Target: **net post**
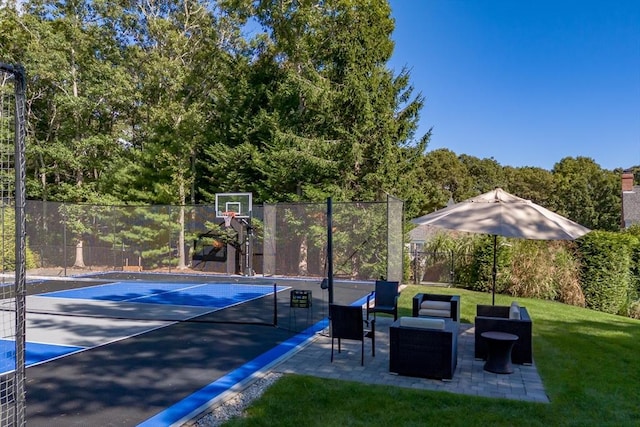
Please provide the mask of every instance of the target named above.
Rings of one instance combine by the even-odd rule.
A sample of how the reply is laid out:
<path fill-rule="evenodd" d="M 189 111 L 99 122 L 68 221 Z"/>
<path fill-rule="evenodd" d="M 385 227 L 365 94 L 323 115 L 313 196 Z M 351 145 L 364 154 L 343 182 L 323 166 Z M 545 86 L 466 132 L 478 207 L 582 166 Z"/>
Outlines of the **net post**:
<path fill-rule="evenodd" d="M 273 323 L 276 328 L 278 325 L 278 318 L 277 299 L 277 283 L 274 282 L 273 286 L 274 304 L 274 316 Z"/>
<path fill-rule="evenodd" d="M 16 374 L 19 381 L 14 381 L 15 397 L 18 403 L 15 422 L 17 426 L 26 425 L 25 409 L 26 403 L 26 392 L 25 388 L 26 368 L 26 222 L 25 213 L 26 201 L 25 174 L 26 164 L 25 149 L 26 127 L 26 74 L 23 66 L 19 65 L 15 68 L 16 106 L 15 135 L 16 135 L 14 160 L 15 168 L 15 253 L 16 323 Z"/>
<path fill-rule="evenodd" d="M 14 257 L 13 287 L 6 286 L 0 298 L 5 298 L 5 291 L 11 289 L 12 297 L 5 302 L 10 304 L 13 319 L 1 317 L 0 324 L 4 332 L 3 337 L 13 337 L 15 350 L 13 357 L 14 366 L 11 373 L 0 376 L 0 424 L 21 427 L 26 425 L 25 402 L 25 378 L 26 288 L 26 274 L 25 263 L 26 259 L 25 194 L 25 149 L 26 127 L 26 74 L 22 64 L 12 65 L 0 62 L 0 72 L 3 84 L 0 88 L 0 107 L 0 131 L 3 155 L 0 161 L 0 167 L 5 177 L 0 185 L 2 212 L 0 224 L 3 246 L 13 243 Z M 9 234 L 9 227 L 5 222 L 5 213 L 13 201 L 14 226 L 13 235 Z M 2 256 L 3 261 L 1 270 L 3 275 L 10 266 L 4 250 Z M 13 80 L 13 93 L 3 85 Z M 14 173 L 13 183 L 8 177 L 8 173 L 12 168 Z M 13 142 L 13 153 L 8 149 Z M 4 79 L 5 75 L 11 75 L 10 79 Z M 10 129 L 12 119 L 13 129 Z"/>

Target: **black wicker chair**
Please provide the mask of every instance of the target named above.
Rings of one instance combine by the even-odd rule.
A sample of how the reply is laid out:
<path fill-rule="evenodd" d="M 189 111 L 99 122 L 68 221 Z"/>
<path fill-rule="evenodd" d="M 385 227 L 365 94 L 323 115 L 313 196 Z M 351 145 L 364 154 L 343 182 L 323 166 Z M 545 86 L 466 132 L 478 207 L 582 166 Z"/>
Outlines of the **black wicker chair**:
<path fill-rule="evenodd" d="M 371 293 L 367 296 L 366 305 L 367 321 L 369 321 L 370 314 L 372 311 L 375 319 L 376 313 L 381 313 L 392 314 L 394 317 L 394 321 L 397 320 L 397 310 L 399 294 L 399 282 L 395 281 L 391 281 L 377 280 L 375 284 L 375 291 Z M 373 305 L 370 304 L 373 298 Z"/>
<path fill-rule="evenodd" d="M 402 375 L 438 379 L 452 379 L 457 365 L 458 331 L 459 323 L 449 319 L 431 319 L 401 318 L 390 326 L 390 371 Z M 422 321 L 444 322 L 444 329 L 435 329 L 402 325 L 404 319 L 410 319 Z"/>
<path fill-rule="evenodd" d="M 532 353 L 532 321 L 525 307 L 519 307 L 520 319 L 509 319 L 510 307 L 506 306 L 478 305 L 475 320 L 475 358 L 480 359 L 486 359 L 488 351 L 486 340 L 480 335 L 484 332 L 493 331 L 510 333 L 518 336 L 518 339 L 514 345 L 512 352 L 512 362 L 516 364 L 532 364 L 533 360 Z"/>
<path fill-rule="evenodd" d="M 349 306 L 329 304 L 329 315 L 331 326 L 331 362 L 333 362 L 334 356 L 334 339 L 338 339 L 338 352 L 341 352 L 341 339 L 357 340 L 362 342 L 361 351 L 361 365 L 364 365 L 364 339 L 369 337 L 372 341 L 372 356 L 375 357 L 375 319 L 370 322 L 370 330 L 364 327 L 363 311 L 361 306 Z"/>

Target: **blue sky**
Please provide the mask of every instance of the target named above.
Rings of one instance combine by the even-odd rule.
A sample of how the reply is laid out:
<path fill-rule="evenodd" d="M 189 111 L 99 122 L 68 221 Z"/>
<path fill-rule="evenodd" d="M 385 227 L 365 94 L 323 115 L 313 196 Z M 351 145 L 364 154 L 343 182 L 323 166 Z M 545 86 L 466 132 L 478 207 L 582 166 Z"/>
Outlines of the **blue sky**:
<path fill-rule="evenodd" d="M 397 71 L 406 65 L 411 71 L 411 83 L 425 98 L 425 106 L 422 110 L 418 137 L 433 127 L 433 136 L 427 149 L 448 148 L 456 153 L 494 159 L 504 166 L 535 166 L 550 170 L 564 157 L 589 156 L 604 169 L 625 168 L 640 164 L 640 0 L 389 0 L 396 25 L 394 34 L 395 50 L 389 66 Z"/>

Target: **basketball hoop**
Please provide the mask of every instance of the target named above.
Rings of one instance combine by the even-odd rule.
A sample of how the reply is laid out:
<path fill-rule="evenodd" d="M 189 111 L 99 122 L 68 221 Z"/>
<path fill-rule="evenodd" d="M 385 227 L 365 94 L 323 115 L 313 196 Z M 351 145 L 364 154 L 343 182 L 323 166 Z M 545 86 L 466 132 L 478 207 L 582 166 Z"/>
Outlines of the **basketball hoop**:
<path fill-rule="evenodd" d="M 236 212 L 230 211 L 225 211 L 227 212 L 222 212 L 222 216 L 225 222 L 225 227 L 227 227 L 227 228 L 231 226 L 231 220 L 236 216 Z"/>

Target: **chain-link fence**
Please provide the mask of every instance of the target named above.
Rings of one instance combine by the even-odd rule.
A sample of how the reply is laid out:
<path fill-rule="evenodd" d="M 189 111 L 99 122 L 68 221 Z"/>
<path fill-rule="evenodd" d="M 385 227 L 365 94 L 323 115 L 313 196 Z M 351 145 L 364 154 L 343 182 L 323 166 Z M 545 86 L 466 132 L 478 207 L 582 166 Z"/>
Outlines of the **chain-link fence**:
<path fill-rule="evenodd" d="M 231 274 L 301 277 L 325 277 L 327 273 L 327 205 L 323 203 L 290 203 L 254 205 L 251 219 L 233 219 L 229 228 L 222 218 L 216 218 L 214 206 L 97 206 L 38 201 L 28 201 L 27 209 L 28 265 L 37 274 L 67 275 L 78 270 L 102 271 L 115 270 L 169 271 L 193 270 Z M 387 202 L 353 202 L 332 204 L 334 277 L 357 280 L 373 280 L 382 277 L 397 280 L 402 279 L 403 245 L 402 227 L 403 201 L 390 197 Z"/>
<path fill-rule="evenodd" d="M 470 256 L 458 255 L 452 251 L 437 252 L 431 251 L 413 250 L 410 254 L 411 265 L 410 265 L 412 283 L 436 283 L 452 285 L 458 282 L 460 270 L 470 263 Z"/>

